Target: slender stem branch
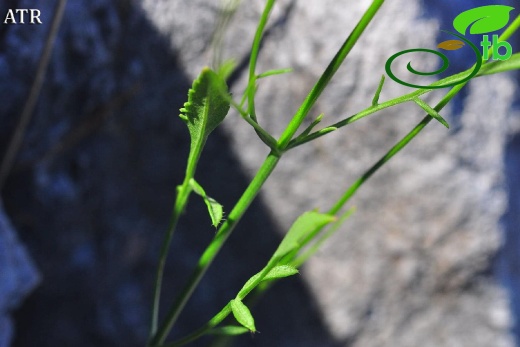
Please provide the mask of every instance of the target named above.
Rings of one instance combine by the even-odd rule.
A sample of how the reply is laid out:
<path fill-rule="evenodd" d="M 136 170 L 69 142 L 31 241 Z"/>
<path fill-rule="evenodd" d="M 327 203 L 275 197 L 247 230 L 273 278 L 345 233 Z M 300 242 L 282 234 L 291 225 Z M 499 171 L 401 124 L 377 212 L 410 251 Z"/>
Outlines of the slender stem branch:
<path fill-rule="evenodd" d="M 49 30 L 46 39 L 39 61 L 36 74 L 14 133 L 10 141 L 0 167 L 0 192 L 5 181 L 11 170 L 23 140 L 24 135 L 31 118 L 43 84 L 56 37 L 62 20 L 67 0 L 59 0 L 54 13 L 50 29 Z"/>
<path fill-rule="evenodd" d="M 385 0 L 374 0 L 371 5 L 364 14 L 354 29 L 330 63 L 318 81 L 312 89 L 299 109 L 290 122 L 278 141 L 279 147 L 282 151 L 285 149 L 304 120 L 308 113 L 343 62 L 381 6 Z"/>
<path fill-rule="evenodd" d="M 199 141 L 192 143 L 192 147 L 188 158 L 185 176 L 183 183 L 177 187 L 177 194 L 173 209 L 172 214 L 166 235 L 161 247 L 154 288 L 154 293 L 152 311 L 152 319 L 150 333 L 150 339 L 156 334 L 158 326 L 158 321 L 160 305 L 160 300 L 162 284 L 166 262 L 169 252 L 170 247 L 175 230 L 180 217 L 184 211 L 191 193 L 192 189 L 190 185 L 190 180 L 193 179 L 196 171 L 197 164 L 201 155 L 205 140 L 202 136 Z"/>
<path fill-rule="evenodd" d="M 150 333 L 150 338 L 157 332 L 162 282 L 166 262 L 174 232 L 181 215 L 183 212 L 188 201 L 189 196 L 191 192 L 191 189 L 189 185 L 189 178 L 186 176 L 183 184 L 177 187 L 177 194 L 172 214 L 165 239 L 162 244 L 160 252 L 159 263 L 157 268 L 156 279 L 154 287 L 154 294 L 152 312 L 152 321 Z"/>
<path fill-rule="evenodd" d="M 248 112 L 251 116 L 251 117 L 255 122 L 257 121 L 255 108 L 254 106 L 255 104 L 254 99 L 255 93 L 254 93 L 256 81 L 256 67 L 261 44 L 261 42 L 268 19 L 275 2 L 275 0 L 268 0 L 266 4 L 258 25 L 252 45 L 250 58 L 249 69 L 249 77 L 247 90 L 248 106 Z"/>
<path fill-rule="evenodd" d="M 227 303 L 221 311 L 215 315 L 212 319 L 198 329 L 194 331 L 188 335 L 180 339 L 173 342 L 162 345 L 159 347 L 178 347 L 183 346 L 189 343 L 194 341 L 210 332 L 210 330 L 214 328 L 219 324 L 232 312 L 231 308 L 230 303 Z"/>

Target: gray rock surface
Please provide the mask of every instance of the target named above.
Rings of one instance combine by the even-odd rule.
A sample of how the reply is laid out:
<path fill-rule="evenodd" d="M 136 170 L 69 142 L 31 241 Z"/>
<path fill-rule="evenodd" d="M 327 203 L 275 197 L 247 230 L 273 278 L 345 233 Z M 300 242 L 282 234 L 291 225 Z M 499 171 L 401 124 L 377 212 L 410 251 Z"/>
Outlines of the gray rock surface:
<path fill-rule="evenodd" d="M 167 222 L 176 184 L 182 180 L 189 141 L 185 127 L 177 116 L 193 76 L 212 59 L 211 42 L 219 6 L 215 1 L 122 0 L 70 0 L 42 94 L 15 168 L 3 192 L 5 209 L 42 273 L 42 284 L 16 314 L 15 346 L 142 346 L 146 341 L 153 276 L 159 247 Z M 358 210 L 345 226 L 303 270 L 303 275 L 283 282 L 254 310 L 260 334 L 238 340 L 237 346 L 331 347 L 410 346 L 513 346 L 510 298 L 498 281 L 518 284 L 516 242 L 501 249 L 504 240 L 499 222 L 509 208 L 511 230 L 515 231 L 515 194 L 507 191 L 504 183 L 517 174 L 504 164 L 506 141 L 519 131 L 511 108 L 517 88 L 512 76 L 494 76 L 472 82 L 464 94 L 442 113 L 454 125 L 451 131 L 434 122 L 361 190 L 352 203 Z M 411 103 L 371 117 L 289 153 L 204 280 L 174 333 L 177 337 L 203 323 L 235 294 L 244 281 L 262 266 L 293 219 L 302 211 L 317 207 L 323 210 L 355 179 L 423 116 Z M 268 35 L 263 46 L 259 70 L 293 66 L 294 73 L 265 79 L 260 82 L 258 107 L 261 124 L 278 135 L 369 2 L 345 3 L 338 0 L 280 1 L 274 9 Z M 315 115 L 324 112 L 326 125 L 368 106 L 389 55 L 406 48 L 434 46 L 443 27 L 436 19 L 420 17 L 426 10 L 416 2 L 386 1 L 380 14 L 313 111 Z M 222 128 L 209 139 L 197 177 L 208 193 L 223 203 L 228 212 L 268 151 L 236 115 L 230 115 Z M 4 149 L 32 76 L 46 26 L 0 26 L 0 123 L 0 154 Z M 176 234 L 167 272 L 164 305 L 165 310 L 214 232 L 203 220 L 205 206 L 194 198 Z M 263 5 L 260 1 L 240 7 L 225 43 L 225 56 L 244 61 Z M 381 97 L 385 101 L 409 90 L 388 80 Z M 450 2 L 439 2 L 446 17 L 461 10 Z M 494 259 L 505 249 L 499 278 L 492 272 Z M 39 3 L 46 24 L 54 3 Z M 238 93 L 244 85 L 244 72 L 234 79 L 233 90 Z M 0 320 L 0 341 L 10 338 L 2 327 L 9 322 Z M 437 91 L 425 99 L 432 103 L 443 94 Z"/>

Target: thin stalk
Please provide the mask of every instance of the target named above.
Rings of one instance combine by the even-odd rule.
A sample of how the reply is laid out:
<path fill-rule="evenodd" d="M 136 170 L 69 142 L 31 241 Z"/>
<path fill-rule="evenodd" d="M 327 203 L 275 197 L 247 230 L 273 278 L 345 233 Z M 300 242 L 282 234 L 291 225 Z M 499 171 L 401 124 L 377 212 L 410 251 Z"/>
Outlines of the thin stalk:
<path fill-rule="evenodd" d="M 165 239 L 163 242 L 161 247 L 154 288 L 154 294 L 152 312 L 152 320 L 150 334 L 150 338 L 156 334 L 158 326 L 158 321 L 162 283 L 166 262 L 174 232 L 175 229 L 188 201 L 189 196 L 191 192 L 191 188 L 188 181 L 194 176 L 189 177 L 186 175 L 182 185 L 177 187 L 177 194 L 167 232 Z"/>
<path fill-rule="evenodd" d="M 218 230 L 215 236 L 204 252 L 199 261 L 186 286 L 177 299 L 172 308 L 168 313 L 165 320 L 151 341 L 150 346 L 155 346 L 163 344 L 167 336 L 190 297 L 223 245 L 247 209 L 257 195 L 263 185 L 278 163 L 280 156 L 271 152 L 267 157 L 248 187 L 235 206 L 229 214 L 227 219 Z"/>
<path fill-rule="evenodd" d="M 330 63 L 318 81 L 309 93 L 299 109 L 294 116 L 285 130 L 282 134 L 278 142 L 279 148 L 283 151 L 287 146 L 311 109 L 323 91 L 339 68 L 379 9 L 385 0 L 374 0 L 371 5 L 364 14 L 354 29 Z"/>
<path fill-rule="evenodd" d="M 256 67 L 261 44 L 261 42 L 268 19 L 275 2 L 275 0 L 268 0 L 266 4 L 263 12 L 259 21 L 253 42 L 251 50 L 250 60 L 249 65 L 249 74 L 247 98 L 248 98 L 248 112 L 253 120 L 256 122 L 257 120 L 255 108 L 254 98 L 255 94 L 254 92 L 256 81 Z"/>
<path fill-rule="evenodd" d="M 26 129 L 29 123 L 41 91 L 48 65 L 50 61 L 51 55 L 56 37 L 62 20 L 67 0 L 59 0 L 56 6 L 52 20 L 39 61 L 34 79 L 14 133 L 10 141 L 0 167 L 0 192 L 2 189 L 5 181 L 11 170 L 23 140 Z"/>
<path fill-rule="evenodd" d="M 198 329 L 194 331 L 188 335 L 182 338 L 171 343 L 168 343 L 158 347 L 178 347 L 183 346 L 198 339 L 203 336 L 207 334 L 214 328 L 224 320 L 232 311 L 229 302 L 226 306 L 209 321 Z"/>

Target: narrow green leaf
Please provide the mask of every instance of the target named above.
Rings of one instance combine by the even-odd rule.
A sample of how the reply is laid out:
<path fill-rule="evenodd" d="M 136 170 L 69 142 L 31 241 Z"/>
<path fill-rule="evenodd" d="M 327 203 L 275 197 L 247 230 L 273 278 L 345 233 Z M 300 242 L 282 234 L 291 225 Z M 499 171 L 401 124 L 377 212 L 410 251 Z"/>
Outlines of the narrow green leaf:
<path fill-rule="evenodd" d="M 338 129 L 339 128 L 332 126 L 331 126 L 324 128 L 319 130 L 319 131 L 316 132 L 319 134 L 324 135 L 334 131 Z"/>
<path fill-rule="evenodd" d="M 296 138 L 302 138 L 308 135 L 314 128 L 314 127 L 320 123 L 324 116 L 324 115 L 322 112 L 304 131 Z"/>
<path fill-rule="evenodd" d="M 263 281 L 281 278 L 283 278 L 295 275 L 299 273 L 298 269 L 292 266 L 288 265 L 280 265 L 275 267 L 271 270 L 269 272 L 262 280 Z"/>
<path fill-rule="evenodd" d="M 253 316 L 252 316 L 250 311 L 246 305 L 241 301 L 237 299 L 234 299 L 230 301 L 232 313 L 237 321 L 239 323 L 252 332 L 256 332 L 256 330 Z"/>
<path fill-rule="evenodd" d="M 322 227 L 327 224 L 333 222 L 336 218 L 333 216 L 315 211 L 309 211 L 298 217 L 289 230 L 281 242 L 271 259 L 281 258 L 292 251 L 299 249 L 301 243 L 307 235 L 317 228 Z"/>
<path fill-rule="evenodd" d="M 258 78 L 256 79 L 264 78 L 270 76 L 284 74 L 292 72 L 294 70 L 291 68 L 287 68 L 283 69 L 279 69 L 269 70 L 259 74 L 259 75 L 255 76 Z"/>
<path fill-rule="evenodd" d="M 209 68 L 205 67 L 202 71 L 199 76 L 194 82 L 188 94 L 188 100 L 181 110 L 180 118 L 184 120 L 187 124 L 191 139 L 190 156 L 198 157 L 210 133 L 223 121 L 229 110 L 230 105 L 224 94 L 228 94 L 228 88 L 223 78 Z"/>
<path fill-rule="evenodd" d="M 244 334 L 249 332 L 250 330 L 247 328 L 240 326 L 225 326 L 223 327 L 215 328 L 208 331 L 206 334 L 210 335 L 229 336 L 235 336 Z"/>
<path fill-rule="evenodd" d="M 215 200 L 207 195 L 203 188 L 193 179 L 190 179 L 190 185 L 194 192 L 203 198 L 208 210 L 213 226 L 216 227 L 219 225 L 223 217 L 223 206 Z"/>
<path fill-rule="evenodd" d="M 381 93 L 385 80 L 385 75 L 383 74 L 380 81 L 372 102 L 372 106 L 377 106 L 379 102 L 380 93 Z"/>
<path fill-rule="evenodd" d="M 290 264 L 296 268 L 299 267 L 304 263 L 319 250 L 323 243 L 327 240 L 334 234 L 338 231 L 346 219 L 347 219 L 352 215 L 355 210 L 354 208 L 351 208 L 342 215 L 341 215 L 337 221 L 335 221 L 323 235 L 321 235 L 319 239 L 307 249 L 296 259 Z"/>
<path fill-rule="evenodd" d="M 463 12 L 456 17 L 453 22 L 453 25 L 456 30 L 464 36 L 468 27 L 470 27 L 470 34 L 483 34 L 498 30 L 506 26 L 510 18 L 510 11 L 514 9 L 513 7 L 501 5 L 489 5 L 485 6 L 477 7 Z"/>
<path fill-rule="evenodd" d="M 421 99 L 417 97 L 413 98 L 413 101 L 426 111 L 430 116 L 434 118 L 442 124 L 447 128 L 449 128 L 449 125 L 447 121 L 435 110 Z"/>
<path fill-rule="evenodd" d="M 256 287 L 260 283 L 264 281 L 278 278 L 282 278 L 291 276 L 300 273 L 294 266 L 288 265 L 280 265 L 273 267 L 259 282 L 258 280 L 264 273 L 266 269 L 265 268 L 261 271 L 250 278 L 244 285 L 237 295 L 237 299 L 242 299 Z"/>

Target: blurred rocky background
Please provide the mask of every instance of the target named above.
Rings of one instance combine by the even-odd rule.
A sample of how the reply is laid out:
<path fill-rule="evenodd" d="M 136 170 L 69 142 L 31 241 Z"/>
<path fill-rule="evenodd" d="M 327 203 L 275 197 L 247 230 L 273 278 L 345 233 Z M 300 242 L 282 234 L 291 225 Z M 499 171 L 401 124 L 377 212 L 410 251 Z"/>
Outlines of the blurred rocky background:
<path fill-rule="evenodd" d="M 167 225 L 176 185 L 182 180 L 189 143 L 187 131 L 177 116 L 193 78 L 214 54 L 211 46 L 221 2 L 204 0 L 69 0 L 38 103 L 14 166 L 3 187 L 0 209 L 0 346 L 143 346 L 147 336 L 152 288 L 158 250 Z M 235 346 L 389 346 L 517 346 L 520 332 L 516 317 L 520 317 L 520 121 L 516 73 L 475 79 L 442 113 L 453 126 L 449 131 L 433 121 L 414 142 L 374 176 L 352 201 L 358 211 L 302 271 L 302 276 L 281 281 L 253 311 L 261 334 L 239 338 Z M 216 261 L 180 320 L 174 335 L 179 336 L 205 322 L 233 296 L 245 280 L 263 265 L 292 221 L 303 211 L 317 207 L 325 211 L 344 189 L 422 118 L 422 112 L 412 103 L 379 113 L 289 153 Z M 294 73 L 261 80 L 257 105 L 260 123 L 278 135 L 370 1 L 348 2 L 333 0 L 312 1 L 280 0 L 276 5 L 262 49 L 259 70 L 293 67 Z M 463 10 L 489 3 L 475 0 L 462 2 L 388 0 L 314 109 L 314 115 L 325 112 L 324 124 L 334 123 L 369 105 L 388 56 L 406 48 L 433 47 L 444 38 L 439 30 L 451 28 L 451 20 Z M 31 84 L 56 1 L 19 0 L 0 3 L 0 14 L 11 8 L 40 8 L 43 25 L 0 25 L 0 157 L 4 155 Z M 268 151 L 236 114 L 230 114 L 222 127 L 209 140 L 196 176 L 209 194 L 224 204 L 228 212 Z M 214 232 L 202 202 L 193 198 L 176 234 L 168 264 L 163 303 L 166 310 Z M 234 17 L 224 43 L 223 56 L 241 63 L 230 84 L 237 95 L 244 87 L 248 52 L 263 2 L 244 2 Z M 388 79 L 380 99 L 385 100 L 409 91 Z M 452 61 L 453 70 L 460 71 L 473 63 L 463 54 Z M 434 92 L 425 99 L 433 104 L 443 93 Z M 520 42 L 510 39 L 515 52 Z M 204 340 L 194 345 L 206 346 L 210 342 Z"/>

